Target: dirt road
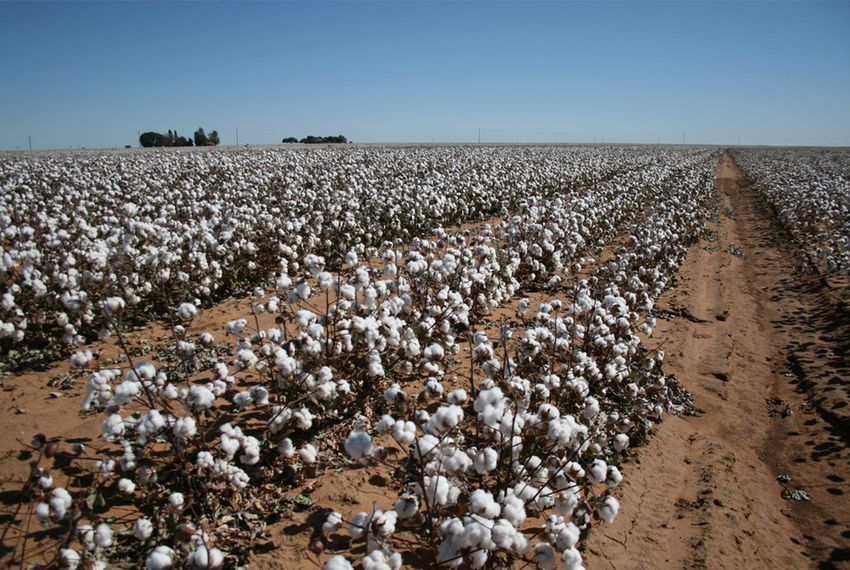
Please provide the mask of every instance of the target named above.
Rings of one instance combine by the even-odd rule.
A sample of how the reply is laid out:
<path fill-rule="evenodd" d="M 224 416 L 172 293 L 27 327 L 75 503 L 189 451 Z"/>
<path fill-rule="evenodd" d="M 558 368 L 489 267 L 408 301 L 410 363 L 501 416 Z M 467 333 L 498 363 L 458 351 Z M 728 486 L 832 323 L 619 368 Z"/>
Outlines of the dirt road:
<path fill-rule="evenodd" d="M 678 310 L 682 316 L 659 322 L 653 341 L 665 345 L 668 368 L 691 390 L 704 415 L 667 419 L 648 446 L 639 451 L 638 462 L 626 465 L 623 508 L 614 525 L 596 529 L 590 543 L 587 568 L 850 568 L 850 458 L 847 425 L 825 404 L 836 402 L 835 384 L 847 378 L 847 322 L 844 310 L 819 277 L 801 275 L 787 236 L 776 226 L 770 209 L 747 184 L 728 154 L 718 165 L 717 180 L 721 193 L 717 220 L 706 225 L 716 232 L 693 246 L 679 274 L 678 285 L 662 297 L 659 307 Z M 811 501 L 794 501 L 782 497 L 784 491 L 806 490 Z M 779 475 L 791 476 L 787 484 L 777 481 Z"/>

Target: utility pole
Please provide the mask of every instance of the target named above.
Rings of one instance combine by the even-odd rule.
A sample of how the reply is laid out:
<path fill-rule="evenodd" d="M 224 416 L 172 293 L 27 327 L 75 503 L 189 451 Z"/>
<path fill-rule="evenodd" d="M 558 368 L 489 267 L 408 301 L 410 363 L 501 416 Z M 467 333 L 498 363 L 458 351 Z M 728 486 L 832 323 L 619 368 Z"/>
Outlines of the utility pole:
<path fill-rule="evenodd" d="M 31 135 L 28 135 L 28 141 L 29 151 L 32 152 L 32 146 Z"/>
<path fill-rule="evenodd" d="M 478 143 L 480 146 L 481 140 L 481 131 L 479 127 L 478 132 Z"/>
<path fill-rule="evenodd" d="M 741 146 L 741 138 L 739 134 L 738 139 L 738 146 Z"/>
<path fill-rule="evenodd" d="M 686 134 L 684 131 L 682 134 L 682 145 L 685 145 L 685 138 Z"/>
<path fill-rule="evenodd" d="M 239 146 L 239 131 L 237 127 L 236 130 L 236 146 Z"/>

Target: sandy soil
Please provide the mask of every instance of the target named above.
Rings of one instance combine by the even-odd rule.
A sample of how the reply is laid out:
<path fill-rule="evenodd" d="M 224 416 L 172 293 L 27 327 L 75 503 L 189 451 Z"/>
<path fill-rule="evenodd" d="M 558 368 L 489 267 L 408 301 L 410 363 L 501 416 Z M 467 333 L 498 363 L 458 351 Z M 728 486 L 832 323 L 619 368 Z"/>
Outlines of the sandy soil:
<path fill-rule="evenodd" d="M 678 375 L 705 413 L 697 417 L 674 417 L 666 420 L 635 463 L 625 466 L 622 509 L 617 521 L 590 537 L 588 568 L 850 568 L 850 458 L 847 423 L 837 402 L 847 401 L 847 314 L 821 278 L 799 274 L 787 236 L 774 222 L 769 209 L 749 187 L 728 155 L 720 163 L 716 174 L 722 192 L 718 221 L 706 225 L 718 233 L 718 241 L 695 243 L 679 273 L 678 285 L 660 299 L 661 308 L 679 308 L 687 317 L 659 322 L 654 340 L 667 347 L 667 371 Z M 805 489 L 812 501 L 798 502 L 783 498 L 784 490 Z M 742 246 L 743 258 L 729 253 L 732 244 Z M 790 482 L 784 485 L 777 480 L 778 475 L 790 475 Z"/>
<path fill-rule="evenodd" d="M 847 346 L 850 342 L 847 310 L 841 302 L 843 291 L 819 277 L 800 274 L 788 236 L 775 225 L 769 209 L 746 184 L 731 159 L 724 157 L 717 170 L 722 191 L 717 220 L 706 225 L 717 233 L 716 241 L 704 240 L 693 246 L 674 286 L 658 303 L 669 319 L 660 319 L 650 346 L 662 345 L 667 353 L 667 372 L 677 374 L 705 412 L 699 417 L 669 417 L 632 463 L 625 465 L 621 514 L 612 526 L 596 528 L 585 552 L 588 568 L 850 568 L 850 468 Z M 0 397 L 0 502 L 4 514 L 15 508 L 14 497 L 27 466 L 14 455 L 35 432 L 95 442 L 102 415 L 79 416 L 79 404 L 84 378 L 63 390 L 48 387 L 48 381 L 69 370 L 65 361 L 45 371 L 2 379 Z M 290 492 L 308 490 L 317 507 L 293 512 L 269 527 L 269 539 L 259 547 L 251 568 L 316 568 L 333 553 L 348 552 L 345 538 L 331 543 L 321 556 L 307 548 L 330 507 L 348 514 L 376 506 L 386 508 L 398 490 L 388 468 L 331 470 Z M 225 321 L 249 314 L 246 302 L 233 299 L 200 313 L 192 329 L 213 331 L 219 338 Z M 136 347 L 168 340 L 167 331 L 156 325 L 135 332 L 130 340 Z M 800 503 L 783 498 L 784 490 L 804 489 L 812 500 Z M 0 547 L 0 560 L 7 556 L 18 538 L 9 534 Z M 104 359 L 118 355 L 115 345 L 102 345 Z M 741 246 L 742 257 L 729 252 L 732 245 Z M 789 475 L 791 481 L 783 485 L 776 476 Z M 513 308 L 506 307 L 499 314 L 509 318 Z M 60 394 L 60 406 L 50 393 Z M 30 553 L 37 554 L 38 539 Z"/>

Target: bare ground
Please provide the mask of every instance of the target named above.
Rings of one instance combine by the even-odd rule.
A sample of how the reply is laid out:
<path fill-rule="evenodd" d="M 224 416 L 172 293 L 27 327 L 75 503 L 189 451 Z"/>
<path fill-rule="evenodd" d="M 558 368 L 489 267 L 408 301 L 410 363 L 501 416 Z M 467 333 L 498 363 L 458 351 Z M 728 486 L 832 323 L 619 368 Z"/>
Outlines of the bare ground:
<path fill-rule="evenodd" d="M 668 356 L 666 371 L 677 374 L 705 413 L 697 417 L 674 417 L 666 420 L 635 462 L 624 467 L 623 507 L 617 521 L 590 537 L 588 568 L 850 568 L 850 457 L 846 416 L 848 319 L 839 295 L 821 277 L 801 274 L 787 235 L 777 226 L 768 206 L 750 188 L 730 157 L 724 156 L 716 172 L 721 194 L 718 220 L 706 225 L 717 232 L 718 241 L 695 243 L 679 273 L 677 286 L 662 297 L 659 306 L 679 309 L 687 316 L 659 322 L 654 340 L 664 345 Z M 797 502 L 782 497 L 784 490 L 805 490 L 812 500 Z M 729 253 L 732 244 L 741 246 L 743 257 Z M 790 483 L 781 484 L 778 475 L 790 475 Z"/>

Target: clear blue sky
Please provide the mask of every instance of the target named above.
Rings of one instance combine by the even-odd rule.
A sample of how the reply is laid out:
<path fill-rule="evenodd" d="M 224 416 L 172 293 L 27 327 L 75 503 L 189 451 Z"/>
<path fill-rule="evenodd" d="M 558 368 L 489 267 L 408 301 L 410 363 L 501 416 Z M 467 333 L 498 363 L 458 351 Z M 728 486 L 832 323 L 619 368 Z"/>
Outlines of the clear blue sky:
<path fill-rule="evenodd" d="M 480 127 L 482 141 L 621 142 L 680 142 L 684 130 L 690 143 L 743 144 L 850 145 L 850 2 L 400 2 L 113 2 L 0 2 L 0 74 L 0 149 L 26 148 L 29 134 L 35 148 L 135 146 L 138 131 L 175 129 L 189 137 L 197 126 L 218 130 L 224 144 L 234 144 L 237 127 L 241 143 L 276 143 L 284 136 L 343 134 L 357 142 L 473 141 Z"/>

